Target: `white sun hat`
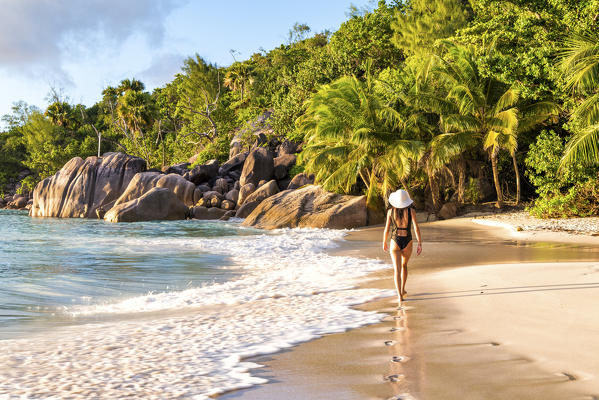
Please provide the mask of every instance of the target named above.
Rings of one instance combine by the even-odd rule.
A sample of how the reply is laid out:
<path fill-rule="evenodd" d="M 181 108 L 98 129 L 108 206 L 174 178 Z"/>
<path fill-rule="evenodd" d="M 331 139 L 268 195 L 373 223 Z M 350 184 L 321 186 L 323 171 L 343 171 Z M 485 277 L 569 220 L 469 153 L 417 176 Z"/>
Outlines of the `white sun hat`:
<path fill-rule="evenodd" d="M 403 208 L 407 207 L 413 203 L 413 201 L 405 190 L 399 189 L 391 194 L 389 197 L 389 202 L 393 207 L 398 208 Z"/>

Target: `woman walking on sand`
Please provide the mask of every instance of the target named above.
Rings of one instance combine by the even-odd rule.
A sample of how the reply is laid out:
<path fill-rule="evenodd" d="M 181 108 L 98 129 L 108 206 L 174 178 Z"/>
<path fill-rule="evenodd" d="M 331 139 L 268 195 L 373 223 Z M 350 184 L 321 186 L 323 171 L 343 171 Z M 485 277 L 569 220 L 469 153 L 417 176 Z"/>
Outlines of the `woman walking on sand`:
<path fill-rule="evenodd" d="M 389 248 L 388 241 L 390 232 L 391 234 L 390 252 L 394 268 L 394 280 L 398 295 L 398 306 L 401 307 L 406 293 L 405 287 L 408 273 L 407 266 L 409 260 L 412 253 L 413 245 L 411 228 L 413 224 L 418 242 L 417 251 L 417 255 L 421 254 L 422 249 L 420 232 L 415 213 L 412 209 L 411 205 L 413 202 L 408 193 L 404 190 L 400 189 L 392 193 L 389 197 L 389 203 L 392 207 L 388 210 L 387 215 L 383 241 L 383 250 L 388 252 Z"/>

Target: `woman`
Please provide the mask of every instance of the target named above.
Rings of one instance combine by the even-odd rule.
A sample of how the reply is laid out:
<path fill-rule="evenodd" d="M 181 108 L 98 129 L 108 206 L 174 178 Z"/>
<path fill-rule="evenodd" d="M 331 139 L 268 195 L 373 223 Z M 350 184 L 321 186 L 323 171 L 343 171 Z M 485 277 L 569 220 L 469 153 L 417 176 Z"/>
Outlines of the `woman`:
<path fill-rule="evenodd" d="M 400 189 L 390 195 L 389 202 L 392 207 L 388 210 L 384 233 L 383 250 L 388 252 L 389 248 L 388 244 L 389 234 L 391 232 L 391 239 L 390 252 L 395 271 L 394 279 L 396 288 L 398 293 L 398 306 L 401 307 L 403 299 L 406 294 L 405 286 L 408 273 L 407 269 L 407 265 L 411 255 L 413 246 L 411 228 L 413 224 L 418 242 L 417 251 L 417 255 L 421 254 L 422 249 L 420 232 L 415 213 L 410 206 L 413 202 L 406 191 Z"/>

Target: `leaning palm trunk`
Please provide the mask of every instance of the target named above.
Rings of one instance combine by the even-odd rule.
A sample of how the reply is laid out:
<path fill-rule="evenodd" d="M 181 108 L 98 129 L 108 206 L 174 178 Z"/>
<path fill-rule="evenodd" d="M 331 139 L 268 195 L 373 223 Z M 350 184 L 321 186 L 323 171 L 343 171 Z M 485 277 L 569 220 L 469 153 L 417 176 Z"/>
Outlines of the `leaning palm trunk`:
<path fill-rule="evenodd" d="M 519 171 L 516 158 L 514 152 L 512 155 L 511 153 L 516 179 L 516 205 L 518 205 L 520 200 L 521 193 L 521 189 Z"/>
<path fill-rule="evenodd" d="M 492 150 L 490 155 L 491 159 L 493 175 L 494 182 L 497 195 L 497 207 L 502 209 L 503 204 L 503 200 L 502 193 L 499 180 L 498 167 L 497 150 Z"/>
<path fill-rule="evenodd" d="M 460 156 L 457 163 L 458 169 L 458 199 L 459 203 L 464 204 L 464 199 L 466 183 L 466 164 L 463 156 Z"/>
<path fill-rule="evenodd" d="M 431 195 L 435 211 L 439 210 L 441 208 L 439 190 L 438 182 L 436 180 L 433 174 L 429 172 L 427 175 L 428 175 L 429 185 L 431 191 Z"/>

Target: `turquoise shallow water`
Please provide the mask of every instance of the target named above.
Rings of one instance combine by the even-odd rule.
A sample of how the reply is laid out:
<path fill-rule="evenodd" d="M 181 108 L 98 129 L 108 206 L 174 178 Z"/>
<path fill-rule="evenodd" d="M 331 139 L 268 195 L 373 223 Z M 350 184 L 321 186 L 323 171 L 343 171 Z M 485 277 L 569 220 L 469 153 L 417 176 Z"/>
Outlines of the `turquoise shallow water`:
<path fill-rule="evenodd" d="M 190 239 L 253 235 L 256 231 L 241 228 L 235 223 L 200 221 L 168 221 L 122 224 L 113 224 L 98 220 L 30 218 L 24 211 L 0 210 L 0 339 L 17 337 L 42 324 L 50 325 L 94 322 L 94 318 L 73 320 L 67 311 L 74 306 L 108 303 L 148 293 L 178 291 L 207 284 L 227 281 L 237 276 L 238 272 L 229 257 L 190 248 L 188 252 L 181 244 Z M 163 244 L 165 239 L 172 240 L 174 245 L 171 251 L 162 244 L 159 252 L 155 251 L 153 243 L 159 241 Z"/>

